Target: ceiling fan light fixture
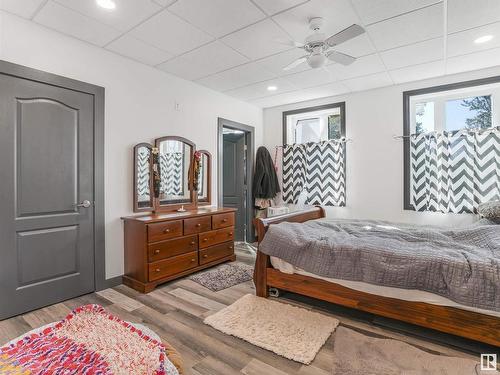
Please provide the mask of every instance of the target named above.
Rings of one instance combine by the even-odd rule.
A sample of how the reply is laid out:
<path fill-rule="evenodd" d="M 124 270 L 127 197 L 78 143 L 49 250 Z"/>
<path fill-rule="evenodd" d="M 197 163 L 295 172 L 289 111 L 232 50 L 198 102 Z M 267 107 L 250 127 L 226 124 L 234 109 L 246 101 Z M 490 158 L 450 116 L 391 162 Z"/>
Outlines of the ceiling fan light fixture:
<path fill-rule="evenodd" d="M 319 68 L 325 65 L 327 59 L 325 55 L 321 53 L 316 53 L 309 56 L 309 57 L 307 61 L 310 67 L 314 69 L 317 68 Z"/>

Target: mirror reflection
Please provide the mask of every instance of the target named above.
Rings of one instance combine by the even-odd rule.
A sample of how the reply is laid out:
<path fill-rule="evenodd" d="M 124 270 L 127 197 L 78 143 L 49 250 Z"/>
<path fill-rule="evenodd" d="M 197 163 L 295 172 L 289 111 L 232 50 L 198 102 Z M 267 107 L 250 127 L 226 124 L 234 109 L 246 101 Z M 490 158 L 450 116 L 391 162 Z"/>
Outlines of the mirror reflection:
<path fill-rule="evenodd" d="M 153 206 L 151 192 L 151 172 L 152 154 L 151 145 L 147 144 L 140 144 L 135 147 L 135 210 L 140 210 L 151 209 Z"/>
<path fill-rule="evenodd" d="M 192 151 L 192 146 L 179 140 L 168 139 L 162 140 L 156 145 L 159 149 L 160 177 L 160 192 L 159 197 L 160 205 L 180 203 L 186 203 L 190 202 L 189 178 L 189 173 Z"/>
<path fill-rule="evenodd" d="M 210 161 L 210 154 L 206 151 L 200 151 L 200 163 L 198 177 L 198 202 L 209 202 L 209 189 Z"/>

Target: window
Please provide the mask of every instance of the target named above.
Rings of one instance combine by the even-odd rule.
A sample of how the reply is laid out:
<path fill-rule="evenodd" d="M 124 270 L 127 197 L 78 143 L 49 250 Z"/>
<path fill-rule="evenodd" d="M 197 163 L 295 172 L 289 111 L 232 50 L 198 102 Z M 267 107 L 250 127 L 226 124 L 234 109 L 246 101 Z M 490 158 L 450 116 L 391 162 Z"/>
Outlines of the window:
<path fill-rule="evenodd" d="M 345 103 L 334 104 L 291 111 L 283 113 L 283 187 L 283 198 L 285 202 L 295 204 L 305 196 L 305 203 L 312 205 L 345 206 L 346 199 L 345 186 Z"/>
<path fill-rule="evenodd" d="M 319 142 L 334 139 L 340 139 L 345 136 L 345 102 L 290 111 L 283 113 L 283 144 L 302 144 L 312 142 Z"/>
<path fill-rule="evenodd" d="M 404 130 L 405 186 L 404 207 L 411 210 L 461 213 L 466 212 L 476 212 L 477 205 L 483 202 L 500 198 L 500 167 L 496 161 L 499 156 L 500 140 L 500 77 L 484 79 L 404 92 Z"/>

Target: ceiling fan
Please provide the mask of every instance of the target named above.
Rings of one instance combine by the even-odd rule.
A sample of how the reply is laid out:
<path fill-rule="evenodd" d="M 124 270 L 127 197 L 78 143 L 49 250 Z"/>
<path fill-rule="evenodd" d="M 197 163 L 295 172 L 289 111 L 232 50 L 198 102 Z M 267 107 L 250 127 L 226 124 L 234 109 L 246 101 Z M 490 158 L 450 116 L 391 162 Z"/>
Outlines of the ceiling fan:
<path fill-rule="evenodd" d="M 311 68 L 319 68 L 323 66 L 328 59 L 343 65 L 348 65 L 354 62 L 357 58 L 331 49 L 338 45 L 356 37 L 366 32 L 360 25 L 354 24 L 339 32 L 327 38 L 325 34 L 320 31 L 324 21 L 322 17 L 316 17 L 309 20 L 309 28 L 315 32 L 307 38 L 304 43 L 300 43 L 293 41 L 288 44 L 304 50 L 307 54 L 299 58 L 283 68 L 285 71 L 293 69 L 303 63 L 307 62 Z"/>

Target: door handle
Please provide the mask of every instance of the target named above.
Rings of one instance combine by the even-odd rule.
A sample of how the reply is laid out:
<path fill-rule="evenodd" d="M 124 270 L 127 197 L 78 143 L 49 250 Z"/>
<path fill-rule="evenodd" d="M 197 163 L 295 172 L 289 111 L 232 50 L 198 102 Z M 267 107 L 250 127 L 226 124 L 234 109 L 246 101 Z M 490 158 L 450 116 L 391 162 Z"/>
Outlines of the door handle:
<path fill-rule="evenodd" d="M 91 202 L 89 200 L 85 200 L 83 201 L 79 204 L 76 205 L 76 207 L 90 208 L 89 207 L 91 206 Z"/>

